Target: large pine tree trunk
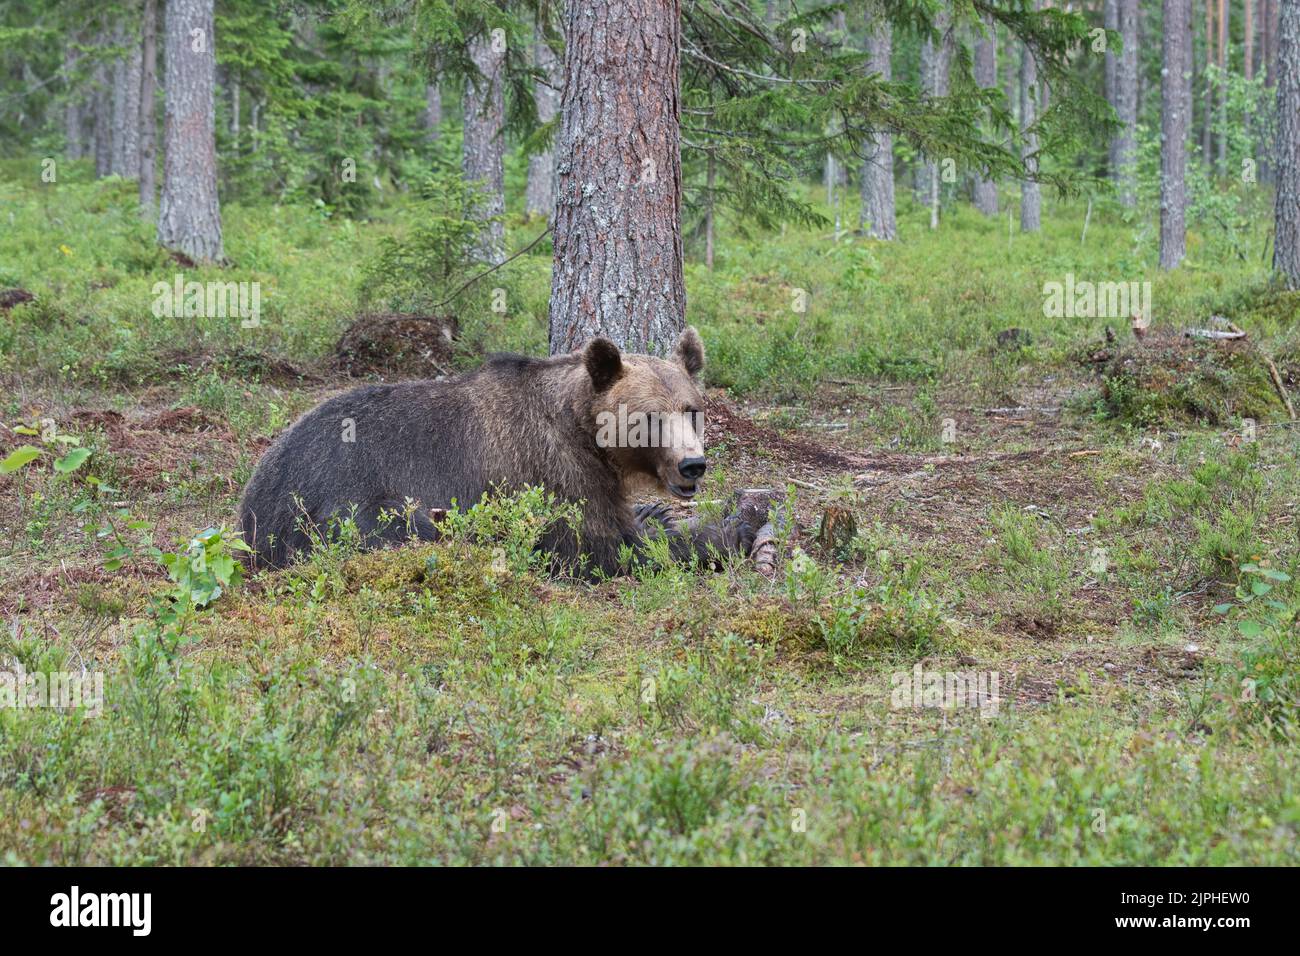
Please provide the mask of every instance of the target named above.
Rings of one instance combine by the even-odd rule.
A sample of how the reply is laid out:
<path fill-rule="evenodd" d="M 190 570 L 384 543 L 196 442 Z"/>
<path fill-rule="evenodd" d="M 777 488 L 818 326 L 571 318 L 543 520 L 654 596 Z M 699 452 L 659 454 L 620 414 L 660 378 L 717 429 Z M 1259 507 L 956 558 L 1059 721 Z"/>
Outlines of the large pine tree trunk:
<path fill-rule="evenodd" d="M 974 69 L 976 83 L 983 88 L 992 88 L 997 86 L 997 52 L 995 26 L 991 19 L 985 19 L 983 26 L 987 32 L 981 35 L 976 43 Z M 974 189 L 974 199 L 976 207 L 984 214 L 990 216 L 996 215 L 998 211 L 998 197 L 996 182 L 982 176 L 977 176 Z"/>
<path fill-rule="evenodd" d="M 213 0 L 167 0 L 165 23 L 166 78 L 164 136 L 164 173 L 158 221 L 158 241 L 164 248 L 184 254 L 197 262 L 212 262 L 224 259 L 217 187 L 214 104 L 215 74 Z"/>
<path fill-rule="evenodd" d="M 1186 143 L 1188 134 L 1190 102 L 1184 77 L 1190 66 L 1190 51 L 1188 23 L 1191 15 L 1190 0 L 1163 0 L 1164 21 L 1162 83 L 1160 265 L 1161 269 L 1174 269 L 1181 263 L 1185 255 L 1186 163 Z"/>
<path fill-rule="evenodd" d="M 463 138 L 462 169 L 466 181 L 475 184 L 480 194 L 477 213 L 479 218 L 488 223 L 485 238 L 476 253 L 482 262 L 497 264 L 504 260 L 504 175 L 503 166 L 504 144 L 504 94 L 503 85 L 504 49 L 495 49 L 492 36 L 484 35 L 470 40 L 469 53 L 477 72 L 466 79 L 463 100 Z"/>
<path fill-rule="evenodd" d="M 1038 232 L 1041 227 L 1041 202 L 1040 187 L 1036 179 L 1038 168 L 1038 136 L 1031 129 L 1037 118 L 1039 91 L 1036 60 L 1028 46 L 1022 44 L 1021 53 L 1020 84 L 1022 142 L 1022 159 L 1029 175 L 1021 184 L 1020 226 L 1022 232 Z M 1037 2 L 1032 6 L 1037 10 Z"/>
<path fill-rule="evenodd" d="M 156 187 L 156 78 L 157 0 L 145 0 L 142 23 L 141 64 L 141 81 L 139 97 L 139 198 L 142 216 L 151 221 L 154 215 Z"/>
<path fill-rule="evenodd" d="M 1276 194 L 1274 267 L 1282 273 L 1290 289 L 1300 289 L 1300 0 L 1280 0 L 1277 63 L 1278 128 L 1275 155 Z"/>
<path fill-rule="evenodd" d="M 550 304 L 550 353 L 568 352 L 600 334 L 627 350 L 664 354 L 677 340 L 684 327 L 686 300 L 682 262 L 679 80 L 680 0 L 566 0 L 564 10 L 566 44 L 558 158 L 559 173 L 554 234 L 554 263 Z"/>
<path fill-rule="evenodd" d="M 530 157 L 525 200 L 525 208 L 529 216 L 539 215 L 550 221 L 554 213 L 555 155 L 553 147 Z M 534 100 L 539 122 L 546 123 L 554 119 L 558 109 L 560 97 L 559 86 L 562 81 L 559 61 L 539 30 L 535 40 L 535 64 L 546 78 L 546 82 L 537 82 L 534 92 Z"/>
<path fill-rule="evenodd" d="M 873 238 L 893 241 L 897 234 L 896 228 L 892 134 L 881 129 L 870 135 L 865 144 L 866 155 L 862 171 L 860 228 Z M 887 82 L 892 80 L 892 24 L 881 16 L 869 23 L 866 42 L 868 57 L 867 69 Z"/>
<path fill-rule="evenodd" d="M 1134 167 L 1136 154 L 1136 128 L 1138 112 L 1138 34 L 1139 0 L 1117 0 L 1117 28 L 1122 37 L 1123 47 L 1121 55 L 1116 58 L 1115 82 L 1115 106 L 1121 126 L 1112 143 L 1112 171 L 1116 179 L 1121 205 L 1130 208 L 1136 207 L 1136 184 Z"/>

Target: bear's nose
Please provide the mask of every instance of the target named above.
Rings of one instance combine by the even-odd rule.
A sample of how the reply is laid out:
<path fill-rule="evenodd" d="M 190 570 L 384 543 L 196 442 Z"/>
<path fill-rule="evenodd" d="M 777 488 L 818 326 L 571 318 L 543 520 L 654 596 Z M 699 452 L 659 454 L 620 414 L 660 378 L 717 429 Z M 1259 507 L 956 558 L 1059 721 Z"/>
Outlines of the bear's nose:
<path fill-rule="evenodd" d="M 682 459 L 678 466 L 678 469 L 682 476 L 689 480 L 696 480 L 704 475 L 706 468 L 706 463 L 704 457 L 693 457 Z"/>

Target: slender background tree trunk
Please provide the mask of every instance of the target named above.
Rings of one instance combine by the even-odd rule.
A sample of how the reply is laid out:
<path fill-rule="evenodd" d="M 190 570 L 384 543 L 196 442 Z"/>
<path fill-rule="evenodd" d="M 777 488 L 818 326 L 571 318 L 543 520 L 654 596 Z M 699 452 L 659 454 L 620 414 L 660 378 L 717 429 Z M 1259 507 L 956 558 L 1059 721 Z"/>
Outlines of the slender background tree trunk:
<path fill-rule="evenodd" d="M 554 217 L 555 153 L 553 147 L 530 157 L 525 200 L 526 211 L 531 216 L 538 215 L 550 220 Z M 534 92 L 534 101 L 540 123 L 550 122 L 557 113 L 560 99 L 559 86 L 562 81 L 561 66 L 554 52 L 547 43 L 539 30 L 535 40 L 535 64 L 546 78 L 547 83 L 537 82 Z"/>
<path fill-rule="evenodd" d="M 64 86 L 66 94 L 64 119 L 65 139 L 65 157 L 70 160 L 80 159 L 84 155 L 82 133 L 83 113 L 82 115 L 83 97 L 81 89 L 77 86 L 73 75 L 79 56 L 70 47 L 64 51 L 63 63 L 64 71 Z"/>
<path fill-rule="evenodd" d="M 152 220 L 154 216 L 156 185 L 156 76 L 157 0 L 145 0 L 142 25 L 141 84 L 139 98 L 139 198 L 142 215 L 148 220 Z"/>
<path fill-rule="evenodd" d="M 559 171 L 554 239 L 554 262 L 550 308 L 550 353 L 568 352 L 600 334 L 627 350 L 663 354 L 673 346 L 684 327 L 686 299 L 682 268 L 679 61 L 681 9 L 677 0 L 566 0 L 564 10 L 566 45 L 558 153 Z"/>
<path fill-rule="evenodd" d="M 1218 117 L 1216 143 L 1216 165 L 1219 176 L 1226 175 L 1227 157 L 1227 135 L 1228 119 L 1227 110 L 1228 90 L 1226 73 L 1229 65 L 1230 25 L 1231 6 L 1227 0 L 1219 0 L 1218 64 L 1220 72 L 1220 80 L 1218 94 Z"/>
<path fill-rule="evenodd" d="M 982 25 L 985 32 L 980 35 L 976 43 L 974 69 L 976 83 L 983 88 L 992 88 L 997 86 L 997 56 L 996 35 L 993 21 L 987 18 Z M 974 190 L 974 203 L 981 213 L 990 216 L 996 215 L 998 211 L 998 201 L 997 184 L 993 181 L 977 174 Z"/>
<path fill-rule="evenodd" d="M 1117 0 L 1117 21 L 1123 44 L 1122 53 L 1116 59 L 1115 89 L 1116 109 L 1121 126 L 1112 143 L 1112 167 L 1116 178 L 1120 203 L 1127 208 L 1136 208 L 1136 129 L 1138 113 L 1138 34 L 1139 0 Z"/>
<path fill-rule="evenodd" d="M 1038 164 L 1036 154 L 1038 147 L 1038 138 L 1036 133 L 1029 131 L 1036 121 L 1039 89 L 1036 64 L 1031 50 L 1022 44 L 1021 53 L 1020 84 L 1022 141 L 1022 158 L 1031 177 L 1037 174 Z M 1021 192 L 1020 223 L 1022 232 L 1038 232 L 1041 227 L 1041 203 L 1040 186 L 1036 180 L 1030 178 L 1022 181 Z M 1032 8 L 1037 9 L 1039 4 L 1034 3 Z"/>
<path fill-rule="evenodd" d="M 1164 24 L 1162 84 L 1160 267 L 1165 270 L 1176 268 L 1185 257 L 1186 153 L 1190 103 L 1188 99 L 1185 75 L 1190 65 L 1189 33 L 1187 24 L 1191 14 L 1189 0 L 1163 0 Z"/>
<path fill-rule="evenodd" d="M 466 79 L 463 100 L 463 137 L 462 168 L 466 181 L 477 184 L 481 197 L 477 213 L 484 220 L 490 220 L 485 239 L 478 251 L 480 261 L 496 264 L 504 261 L 504 173 L 503 166 L 504 144 L 504 96 L 502 71 L 505 51 L 494 50 L 491 35 L 471 39 L 469 46 L 470 56 L 479 74 Z"/>
<path fill-rule="evenodd" d="M 101 177 L 110 175 L 112 171 L 112 96 L 110 85 L 110 68 L 101 61 L 95 68 L 93 75 L 93 94 L 94 152 L 96 176 Z M 106 32 L 100 32 L 96 45 L 102 47 L 108 45 L 111 36 Z"/>
<path fill-rule="evenodd" d="M 897 234 L 896 226 L 892 134 L 881 129 L 869 136 L 865 146 L 866 155 L 862 171 L 860 228 L 873 238 L 893 241 Z M 881 16 L 869 23 L 866 42 L 868 57 L 868 71 L 879 75 L 885 82 L 892 81 L 892 25 Z"/>
<path fill-rule="evenodd" d="M 167 0 L 165 23 L 166 67 L 164 154 L 164 174 L 158 220 L 158 240 L 164 248 L 184 254 L 197 262 L 218 262 L 224 258 L 217 186 L 214 105 L 215 68 L 213 18 L 213 0 Z"/>
<path fill-rule="evenodd" d="M 424 116 L 424 124 L 428 141 L 435 142 L 439 139 L 442 120 L 442 109 L 441 88 L 439 84 L 435 82 L 426 84 L 426 106 Z"/>

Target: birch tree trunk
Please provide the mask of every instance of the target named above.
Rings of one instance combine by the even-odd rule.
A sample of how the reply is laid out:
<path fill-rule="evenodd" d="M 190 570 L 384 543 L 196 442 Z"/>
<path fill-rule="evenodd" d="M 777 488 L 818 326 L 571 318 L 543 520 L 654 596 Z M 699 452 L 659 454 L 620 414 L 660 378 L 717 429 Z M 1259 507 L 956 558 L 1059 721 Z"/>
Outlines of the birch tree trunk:
<path fill-rule="evenodd" d="M 681 8 L 678 0 L 565 0 L 564 13 L 566 43 L 558 157 L 558 178 L 550 317 L 550 353 L 565 353 L 602 334 L 629 351 L 664 354 L 676 341 L 684 327 L 686 300 L 682 266 L 679 62 Z"/>
<path fill-rule="evenodd" d="M 1300 0 L 1280 0 L 1277 63 L 1278 127 L 1274 163 L 1277 186 L 1275 220 L 1274 268 L 1283 275 L 1290 289 L 1300 289 Z"/>
<path fill-rule="evenodd" d="M 873 238 L 893 241 L 897 235 L 896 225 L 893 160 L 893 140 L 890 132 L 879 130 L 870 135 L 865 144 L 866 156 L 862 170 L 860 228 Z M 892 81 L 892 24 L 882 17 L 869 22 L 866 42 L 868 57 L 867 69 L 887 82 Z"/>
<path fill-rule="evenodd" d="M 477 251 L 477 258 L 485 263 L 498 264 L 504 260 L 504 176 L 503 165 L 504 143 L 504 99 L 503 82 L 504 48 L 499 48 L 490 34 L 470 40 L 469 53 L 478 73 L 466 79 L 463 97 L 463 136 L 462 167 L 465 181 L 476 184 L 481 194 L 477 214 L 487 224 L 485 238 Z"/>
<path fill-rule="evenodd" d="M 1188 21 L 1191 15 L 1190 0 L 1163 0 L 1164 27 L 1163 38 L 1161 162 L 1160 267 L 1165 270 L 1176 268 L 1185 257 L 1186 155 L 1190 102 L 1184 77 L 1190 66 L 1190 58 Z"/>
<path fill-rule="evenodd" d="M 164 135 L 164 173 L 158 221 L 158 241 L 163 247 L 199 262 L 219 262 L 224 258 L 217 186 L 214 104 L 215 68 L 213 18 L 213 0 L 167 0 L 165 23 L 166 77 Z"/>
<path fill-rule="evenodd" d="M 554 218 L 555 149 L 551 147 L 530 157 L 525 198 L 525 208 L 529 216 L 539 215 L 550 221 Z M 535 64 L 547 79 L 545 83 L 539 81 L 534 88 L 534 100 L 539 122 L 546 123 L 553 120 L 558 110 L 560 97 L 559 88 L 562 78 L 558 59 L 539 30 L 535 39 Z"/>

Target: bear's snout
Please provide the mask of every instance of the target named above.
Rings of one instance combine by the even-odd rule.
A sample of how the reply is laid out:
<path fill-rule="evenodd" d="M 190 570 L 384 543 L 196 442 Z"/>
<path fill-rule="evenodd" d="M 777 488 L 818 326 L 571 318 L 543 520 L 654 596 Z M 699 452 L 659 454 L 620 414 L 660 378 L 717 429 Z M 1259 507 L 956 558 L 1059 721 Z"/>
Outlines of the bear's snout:
<path fill-rule="evenodd" d="M 682 459 L 678 464 L 678 472 L 686 479 L 692 481 L 697 480 L 703 476 L 706 470 L 706 462 L 704 457 L 690 457 Z"/>

